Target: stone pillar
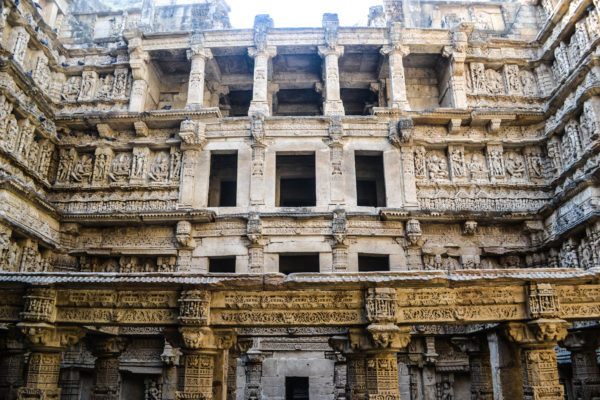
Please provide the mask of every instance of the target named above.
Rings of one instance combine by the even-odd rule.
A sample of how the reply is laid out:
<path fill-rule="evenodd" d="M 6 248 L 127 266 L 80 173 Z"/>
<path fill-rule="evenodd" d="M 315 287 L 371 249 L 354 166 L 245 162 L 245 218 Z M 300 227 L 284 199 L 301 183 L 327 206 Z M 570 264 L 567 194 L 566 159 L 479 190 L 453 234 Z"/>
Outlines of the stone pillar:
<path fill-rule="evenodd" d="M 276 53 L 276 47 L 272 46 L 266 46 L 262 47 L 253 47 L 248 49 L 249 56 L 254 58 L 254 69 L 253 92 L 253 97 L 249 109 L 249 115 L 260 114 L 267 116 L 271 115 L 271 109 L 272 105 L 268 101 L 269 96 L 268 92 L 269 64 L 271 58 L 275 57 Z"/>
<path fill-rule="evenodd" d="M 407 97 L 403 61 L 403 57 L 407 56 L 410 52 L 409 46 L 402 45 L 402 26 L 399 22 L 393 24 L 390 30 L 390 38 L 391 44 L 382 48 L 381 53 L 388 56 L 389 68 L 390 74 L 389 78 L 390 96 L 388 103 L 389 107 L 397 108 L 403 111 L 408 111 L 410 109 Z"/>
<path fill-rule="evenodd" d="M 574 331 L 570 331 L 561 344 L 571 352 L 572 377 L 573 395 L 575 399 L 588 400 L 600 398 L 600 371 L 598 366 L 596 350 L 598 347 L 598 334 L 597 330 L 585 329 Z"/>
<path fill-rule="evenodd" d="M 408 345 L 410 341 L 410 326 L 397 327 L 396 322 L 396 314 L 397 306 L 394 288 L 380 288 L 369 288 L 365 296 L 365 311 L 366 319 L 370 324 L 365 328 L 350 328 L 348 336 L 348 347 L 344 350 L 348 361 L 347 370 L 347 379 L 348 391 L 350 400 L 359 399 L 383 399 L 400 400 L 398 379 L 397 352 Z"/>
<path fill-rule="evenodd" d="M 76 343 L 86 334 L 81 328 L 59 327 L 53 326 L 56 315 L 56 291 L 48 287 L 30 287 L 24 297 L 24 311 L 20 314 L 21 320 L 17 326 L 26 337 L 30 353 L 24 386 L 18 389 L 18 400 L 60 400 L 60 391 L 58 385 L 60 369 L 61 353 L 68 346 Z"/>
<path fill-rule="evenodd" d="M 120 390 L 121 380 L 119 370 L 119 356 L 125 350 L 126 344 L 126 339 L 121 337 L 107 337 L 101 338 L 91 337 L 89 343 L 93 354 L 96 358 L 95 365 L 95 377 L 91 395 L 91 400 L 118 400 L 120 397 Z"/>
<path fill-rule="evenodd" d="M 494 400 L 494 393 L 492 375 L 492 371 L 489 348 L 487 342 L 487 338 L 475 337 L 463 338 L 453 338 L 452 343 L 458 346 L 460 350 L 467 353 L 469 358 L 469 365 L 471 373 L 471 398 L 483 400 Z"/>
<path fill-rule="evenodd" d="M 182 140 L 181 149 L 183 153 L 182 160 L 182 170 L 180 182 L 180 189 L 179 208 L 198 208 L 206 206 L 206 200 L 208 196 L 208 190 L 202 190 L 202 184 L 207 185 L 207 182 L 201 182 L 202 173 L 208 173 L 202 169 L 201 160 L 202 151 L 206 140 L 204 133 L 205 125 L 201 122 L 187 119 L 181 122 L 179 135 Z M 206 154 L 204 158 L 211 158 Z M 208 181 L 208 177 L 204 181 Z"/>
<path fill-rule="evenodd" d="M 210 50 L 203 47 L 201 43 L 191 43 L 191 49 L 187 51 L 187 56 L 190 61 L 191 59 L 191 67 L 188 86 L 188 95 L 186 104 L 186 108 L 191 109 L 203 108 L 204 104 L 205 76 L 205 66 L 208 59 L 212 58 L 212 54 Z"/>
<path fill-rule="evenodd" d="M 265 201 L 265 162 L 266 144 L 264 139 L 266 134 L 265 129 L 265 119 L 264 114 L 257 113 L 255 114 L 251 114 L 251 123 L 250 128 L 252 139 L 252 167 L 250 183 L 250 205 L 253 206 L 264 205 Z"/>
<path fill-rule="evenodd" d="M 415 169 L 415 159 L 414 148 L 411 146 L 403 146 L 400 148 L 402 161 L 402 178 L 404 198 L 404 205 L 407 207 L 417 207 L 418 203 L 416 186 Z"/>
<path fill-rule="evenodd" d="M 473 23 L 464 23 L 459 25 L 456 31 L 452 33 L 453 39 L 453 45 L 445 47 L 443 51 L 443 56 L 449 58 L 448 91 L 450 98 L 446 99 L 442 99 L 441 105 L 447 107 L 452 107 L 462 109 L 467 108 L 466 88 L 467 90 L 465 70 L 466 51 L 468 48 L 468 38 L 474 27 Z M 451 133 L 454 130 L 450 129 Z"/>
<path fill-rule="evenodd" d="M 320 56 L 325 59 L 324 77 L 325 89 L 325 99 L 323 109 L 325 115 L 345 115 L 343 104 L 340 95 L 339 69 L 338 60 L 343 54 L 344 49 L 343 46 L 334 45 L 332 46 L 319 46 L 318 51 Z"/>
<path fill-rule="evenodd" d="M 538 400 L 564 400 L 564 389 L 559 380 L 556 352 L 554 348 L 560 340 L 564 339 L 567 333 L 567 327 L 571 325 L 565 321 L 556 319 L 539 319 L 524 323 L 507 323 L 506 328 L 506 334 L 508 338 L 518 344 L 521 350 L 521 361 L 523 376 L 523 397 Z"/>
<path fill-rule="evenodd" d="M 360 354 L 346 355 L 347 361 L 347 376 L 346 380 L 347 390 L 347 396 L 348 400 L 367 400 L 366 367 L 366 360 L 364 355 Z"/>
<path fill-rule="evenodd" d="M 19 387 L 23 385 L 23 375 L 25 364 L 24 354 L 26 350 L 23 338 L 16 329 L 8 329 L 0 338 L 0 399 L 5 400 L 13 400 L 17 398 L 17 392 Z"/>
<path fill-rule="evenodd" d="M 262 364 L 264 357 L 260 351 L 256 350 L 251 350 L 246 353 L 245 371 L 246 375 L 246 389 L 244 398 L 247 400 L 257 400 L 262 398 L 261 391 L 262 369 Z"/>
<path fill-rule="evenodd" d="M 148 91 L 148 68 L 149 54 L 142 50 L 142 41 L 141 36 L 133 37 L 127 37 L 128 41 L 130 64 L 132 72 L 133 81 L 130 98 L 129 109 L 130 112 L 143 112 L 145 107 L 147 91 Z"/>
<path fill-rule="evenodd" d="M 246 234 L 251 243 L 248 246 L 248 272 L 253 273 L 262 273 L 264 265 L 264 244 L 262 238 L 262 227 L 259 213 L 250 213 L 248 218 Z"/>
<path fill-rule="evenodd" d="M 179 300 L 180 306 L 179 321 L 181 325 L 179 329 L 183 343 L 182 352 L 183 361 L 179 373 L 179 389 L 176 395 L 176 399 L 192 399 L 213 400 L 213 383 L 215 372 L 216 357 L 219 352 L 231 348 L 235 341 L 235 334 L 230 330 L 215 330 L 207 326 L 210 318 L 210 306 L 211 296 L 210 292 L 199 290 L 189 290 L 183 292 Z M 222 380 L 220 384 L 226 384 Z"/>
<path fill-rule="evenodd" d="M 343 150 L 344 146 L 342 140 L 344 134 L 341 119 L 340 117 L 333 117 L 330 122 L 328 131 L 329 131 L 330 164 L 331 175 L 330 184 L 330 201 L 331 205 L 339 205 L 345 203 L 345 188 L 343 172 L 343 161 L 344 157 Z"/>
<path fill-rule="evenodd" d="M 18 390 L 18 400 L 60 400 L 60 390 L 58 386 L 60 369 L 61 353 L 66 347 L 75 343 L 85 335 L 84 331 L 78 328 L 57 328 L 47 324 L 42 327 L 38 324 L 34 325 L 27 323 L 22 323 L 20 327 L 23 333 L 28 337 L 30 353 L 24 386 Z"/>

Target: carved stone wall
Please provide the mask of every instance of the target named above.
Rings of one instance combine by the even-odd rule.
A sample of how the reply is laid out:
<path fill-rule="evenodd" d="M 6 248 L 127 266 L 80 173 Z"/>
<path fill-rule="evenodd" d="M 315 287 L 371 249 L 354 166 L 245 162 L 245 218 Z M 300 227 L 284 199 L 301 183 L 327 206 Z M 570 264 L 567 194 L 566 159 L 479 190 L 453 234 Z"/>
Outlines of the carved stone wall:
<path fill-rule="evenodd" d="M 600 136 L 600 6 L 597 0 L 522 0 L 491 3 L 389 0 L 368 9 L 368 26 L 340 26 L 337 14 L 325 14 L 320 27 L 299 30 L 280 27 L 267 15 L 257 15 L 252 29 L 232 29 L 225 0 L 173 5 L 163 1 L 22 1 L 4 2 L 0 8 L 0 302 L 0 399 L 233 399 L 285 398 L 292 391 L 306 392 L 311 399 L 444 400 L 470 398 L 592 399 L 599 395 L 600 377 L 596 357 L 600 296 L 600 188 L 598 184 Z M 236 170 L 216 184 L 215 156 L 236 159 Z M 281 156 L 297 156 L 312 163 L 282 170 Z M 286 388 L 287 378 L 308 378 L 308 387 Z M 278 207 L 283 192 L 299 204 Z"/>

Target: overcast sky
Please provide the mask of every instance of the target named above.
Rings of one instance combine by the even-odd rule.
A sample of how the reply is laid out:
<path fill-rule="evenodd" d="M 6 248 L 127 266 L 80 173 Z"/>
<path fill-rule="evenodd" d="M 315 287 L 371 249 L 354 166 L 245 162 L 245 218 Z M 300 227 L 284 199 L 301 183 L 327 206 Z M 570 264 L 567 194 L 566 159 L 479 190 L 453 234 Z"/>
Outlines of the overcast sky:
<path fill-rule="evenodd" d="M 231 9 L 229 16 L 233 28 L 252 28 L 255 14 L 269 14 L 274 21 L 275 27 L 320 27 L 323 13 L 337 13 L 339 17 L 341 26 L 366 25 L 369 6 L 382 4 L 382 0 L 226 0 Z"/>

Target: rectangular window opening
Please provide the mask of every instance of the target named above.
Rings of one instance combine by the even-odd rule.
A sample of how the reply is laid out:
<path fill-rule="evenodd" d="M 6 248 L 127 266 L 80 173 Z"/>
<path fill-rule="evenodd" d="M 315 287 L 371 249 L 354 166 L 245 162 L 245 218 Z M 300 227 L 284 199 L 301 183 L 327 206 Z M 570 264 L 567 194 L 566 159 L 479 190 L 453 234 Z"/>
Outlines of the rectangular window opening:
<path fill-rule="evenodd" d="M 235 273 L 236 257 L 210 257 L 209 260 L 209 267 L 208 269 L 209 273 Z"/>
<path fill-rule="evenodd" d="M 210 178 L 209 183 L 209 192 L 208 207 L 232 207 L 236 206 L 237 176 L 237 152 L 232 154 L 211 154 Z"/>
<path fill-rule="evenodd" d="M 286 400 L 309 400 L 309 377 L 286 377 L 285 382 Z"/>
<path fill-rule="evenodd" d="M 355 157 L 357 197 L 357 205 L 371 207 L 386 207 L 386 194 L 384 172 L 382 153 L 377 155 L 370 155 L 356 154 Z"/>
<path fill-rule="evenodd" d="M 371 254 L 358 254 L 358 266 L 359 272 L 373 272 L 390 271 L 389 259 L 389 255 Z"/>
<path fill-rule="evenodd" d="M 276 157 L 276 206 L 281 207 L 308 207 L 316 205 L 315 157 L 313 153 L 309 155 L 282 155 L 278 154 Z"/>
<path fill-rule="evenodd" d="M 316 273 L 320 272 L 319 257 L 319 253 L 303 253 L 289 254 L 279 254 L 279 272 L 286 274 L 297 273 Z"/>

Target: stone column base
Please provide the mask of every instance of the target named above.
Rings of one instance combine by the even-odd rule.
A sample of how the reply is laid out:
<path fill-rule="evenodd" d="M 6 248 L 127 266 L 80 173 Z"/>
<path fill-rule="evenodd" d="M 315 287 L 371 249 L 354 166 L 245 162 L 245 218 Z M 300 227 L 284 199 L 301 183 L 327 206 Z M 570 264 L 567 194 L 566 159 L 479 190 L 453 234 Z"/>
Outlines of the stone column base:
<path fill-rule="evenodd" d="M 345 111 L 344 109 L 343 102 L 340 100 L 331 100 L 329 101 L 325 101 L 324 104 L 324 115 L 328 116 L 337 115 L 345 115 Z"/>

